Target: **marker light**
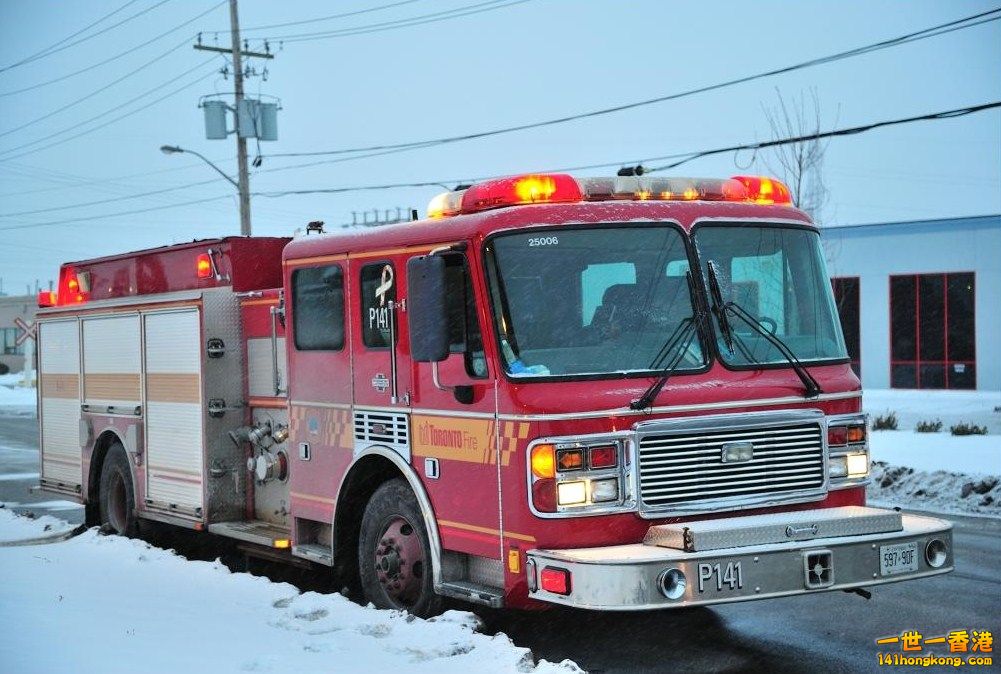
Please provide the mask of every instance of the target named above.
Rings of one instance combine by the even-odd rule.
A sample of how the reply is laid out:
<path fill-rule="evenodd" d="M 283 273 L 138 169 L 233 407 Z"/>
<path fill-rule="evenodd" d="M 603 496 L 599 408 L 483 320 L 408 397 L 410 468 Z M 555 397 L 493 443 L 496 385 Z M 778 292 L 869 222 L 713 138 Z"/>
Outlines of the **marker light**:
<path fill-rule="evenodd" d="M 569 595 L 571 591 L 571 573 L 566 569 L 546 566 L 540 571 L 540 585 L 543 590 L 556 594 L 565 595 Z"/>
<path fill-rule="evenodd" d="M 204 253 L 197 256 L 196 265 L 197 276 L 200 280 L 212 277 L 212 263 L 209 254 Z"/>
<path fill-rule="evenodd" d="M 531 467 L 533 475 L 537 478 L 553 478 L 555 475 L 555 449 L 553 445 L 547 444 L 540 444 L 533 447 L 531 451 Z"/>
<path fill-rule="evenodd" d="M 589 448 L 589 464 L 591 469 L 614 468 L 617 463 L 617 454 L 616 447 L 611 445 L 599 446 Z"/>
<path fill-rule="evenodd" d="M 755 203 L 764 205 L 777 204 L 791 204 L 791 196 L 788 187 L 780 181 L 766 177 L 752 176 L 734 176 L 733 179 L 743 184 L 747 189 L 749 200 Z"/>
<path fill-rule="evenodd" d="M 55 291 L 49 290 L 45 290 L 43 291 L 39 291 L 37 303 L 40 308 L 51 307 L 57 305 L 57 296 Z"/>
<path fill-rule="evenodd" d="M 580 187 L 572 176 L 565 174 L 547 174 L 545 175 L 530 175 L 499 179 L 474 185 L 466 190 L 462 196 L 461 210 L 468 213 L 512 205 L 536 203 L 580 202 L 583 197 Z"/>
<path fill-rule="evenodd" d="M 848 429 L 844 426 L 832 426 L 828 428 L 828 443 L 829 447 L 838 447 L 846 445 L 848 441 Z"/>
<path fill-rule="evenodd" d="M 283 539 L 273 539 L 273 547 L 277 549 L 287 549 L 291 547 L 290 539 L 281 538 Z"/>

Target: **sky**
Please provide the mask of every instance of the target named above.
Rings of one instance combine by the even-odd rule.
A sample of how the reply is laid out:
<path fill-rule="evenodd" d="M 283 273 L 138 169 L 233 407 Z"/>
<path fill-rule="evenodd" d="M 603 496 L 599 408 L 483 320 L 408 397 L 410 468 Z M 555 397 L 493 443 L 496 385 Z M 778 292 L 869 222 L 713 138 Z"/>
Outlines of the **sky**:
<path fill-rule="evenodd" d="M 771 139 L 766 111 L 780 100 L 817 99 L 822 129 L 854 126 L 1001 100 L 1001 21 L 689 97 L 567 123 L 464 142 L 354 159 L 348 156 L 280 157 L 274 155 L 383 145 L 452 136 L 541 121 L 674 93 L 777 68 L 909 33 L 998 7 L 996 2 L 873 1 L 680 3 L 651 0 L 612 3 L 593 0 L 346 0 L 342 2 L 241 0 L 240 22 L 251 49 L 261 49 L 266 37 L 276 58 L 249 64 L 269 75 L 247 79 L 247 95 L 278 98 L 278 141 L 248 144 L 251 156 L 263 159 L 251 175 L 253 234 L 290 235 L 312 220 L 324 220 L 329 230 L 352 222 L 354 213 L 416 208 L 423 214 L 428 201 L 443 188 L 480 177 L 607 163 L 607 168 L 578 171 L 577 175 L 608 175 L 641 159 Z M 202 238 L 239 234 L 238 200 L 232 185 L 191 154 L 164 155 L 157 148 L 169 143 L 200 152 L 231 176 L 236 172 L 235 139 L 206 141 L 200 98 L 232 92 L 233 77 L 224 77 L 225 56 L 192 49 L 198 31 L 205 45 L 229 46 L 227 3 L 214 0 L 134 0 L 111 17 L 65 42 L 68 37 L 125 5 L 128 0 L 1 0 L 0 5 L 0 276 L 3 292 L 17 295 L 55 278 L 62 262 Z M 829 193 L 821 224 L 839 225 L 1001 213 L 1001 108 L 959 118 L 895 126 L 829 141 L 822 174 Z M 719 177 L 768 171 L 768 153 L 744 151 L 697 159 L 665 175 Z M 307 194 L 283 192 L 437 181 L 443 186 Z M 18 64 L 59 42 L 58 51 Z"/>

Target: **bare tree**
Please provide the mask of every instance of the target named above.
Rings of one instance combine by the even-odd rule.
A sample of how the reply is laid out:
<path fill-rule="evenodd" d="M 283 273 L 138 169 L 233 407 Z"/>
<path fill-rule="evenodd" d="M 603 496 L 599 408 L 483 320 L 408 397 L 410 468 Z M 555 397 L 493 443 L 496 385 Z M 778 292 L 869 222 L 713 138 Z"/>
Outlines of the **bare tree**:
<path fill-rule="evenodd" d="M 761 159 L 768 171 L 785 182 L 790 188 L 793 203 L 811 216 L 815 223 L 823 225 L 823 212 L 829 197 L 823 176 L 823 165 L 827 144 L 823 139 L 813 139 L 774 147 Z M 780 92 L 776 89 L 778 104 L 772 107 L 762 106 L 774 139 L 804 136 L 821 132 L 821 112 L 818 95 L 814 88 L 809 95 L 802 94 L 788 103 Z"/>

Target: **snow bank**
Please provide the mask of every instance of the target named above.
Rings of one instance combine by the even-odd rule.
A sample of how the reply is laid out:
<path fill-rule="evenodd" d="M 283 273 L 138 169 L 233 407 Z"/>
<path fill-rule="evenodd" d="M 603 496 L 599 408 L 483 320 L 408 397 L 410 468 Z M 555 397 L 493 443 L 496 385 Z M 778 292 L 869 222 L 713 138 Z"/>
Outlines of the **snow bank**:
<path fill-rule="evenodd" d="M 976 514 L 1001 517 L 1001 479 L 996 475 L 972 475 L 942 470 L 917 470 L 911 467 L 888 465 L 882 461 L 872 465 L 872 482 L 867 489 L 867 501 L 874 505 L 897 506 L 911 510 L 921 510 L 949 514 Z"/>
<path fill-rule="evenodd" d="M 36 388 L 19 387 L 14 385 L 5 385 L 0 381 L 0 407 L 35 407 L 36 403 Z M 8 378 L 12 375 L 3 375 Z M 20 377 L 20 375 L 15 376 Z"/>
<path fill-rule="evenodd" d="M 18 515 L 0 505 L 0 546 L 6 546 L 22 542 L 60 535 L 72 530 L 74 526 L 61 519 L 48 516 L 33 518 Z M 4 620 L 0 615 L 0 621 Z"/>
<path fill-rule="evenodd" d="M 220 563 L 189 561 L 141 541 L 100 535 L 93 529 L 67 541 L 44 546 L 0 547 L 0 567 L 5 575 L 0 592 L 0 659 L 6 671 L 29 672 L 171 673 L 180 672 L 361 672 L 384 671 L 477 674 L 492 672 L 580 672 L 572 662 L 534 664 L 529 650 L 517 647 L 505 635 L 489 636 L 477 633 L 478 619 L 471 613 L 451 611 L 433 620 L 420 620 L 402 613 L 359 606 L 338 595 L 300 594 L 293 586 L 242 573 L 233 573 Z M 0 519 L 0 532 L 16 526 L 38 529 L 40 521 L 6 516 Z"/>

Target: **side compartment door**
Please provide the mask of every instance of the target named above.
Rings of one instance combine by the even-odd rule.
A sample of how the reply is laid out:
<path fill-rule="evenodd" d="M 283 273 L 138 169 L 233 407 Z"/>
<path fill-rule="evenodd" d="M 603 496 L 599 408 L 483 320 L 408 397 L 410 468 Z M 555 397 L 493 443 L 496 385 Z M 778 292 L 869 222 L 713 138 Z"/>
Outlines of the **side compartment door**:
<path fill-rule="evenodd" d="M 45 485 L 74 491 L 82 485 L 81 452 L 79 424 L 81 415 L 80 382 L 80 350 L 79 325 L 76 318 L 66 320 L 44 321 L 39 322 L 39 363 L 41 480 Z"/>
<path fill-rule="evenodd" d="M 201 346 L 199 309 L 148 313 L 143 316 L 145 349 L 147 507 L 179 514 L 201 517 L 203 506 L 203 416 L 204 405 L 201 382 Z"/>

